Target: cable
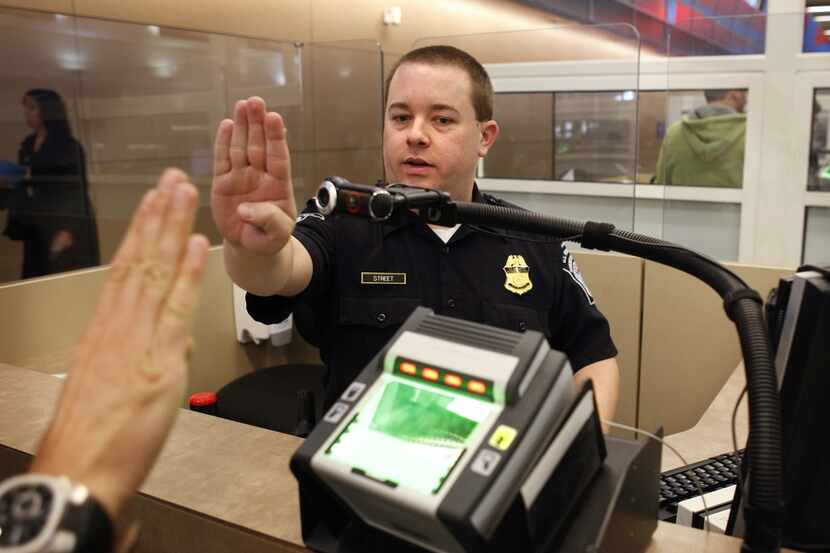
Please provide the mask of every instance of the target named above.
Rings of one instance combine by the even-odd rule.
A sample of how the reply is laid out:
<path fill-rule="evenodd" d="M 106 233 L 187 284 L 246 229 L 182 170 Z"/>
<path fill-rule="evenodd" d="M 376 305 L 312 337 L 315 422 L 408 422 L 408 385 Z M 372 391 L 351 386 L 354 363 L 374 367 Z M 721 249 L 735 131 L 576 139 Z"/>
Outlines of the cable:
<path fill-rule="evenodd" d="M 551 244 L 555 244 L 561 242 L 573 242 L 578 243 L 582 236 L 581 234 L 560 238 L 538 239 L 525 236 L 520 236 L 512 234 L 508 231 L 500 233 L 478 225 L 471 224 L 467 226 L 479 232 L 497 237 L 514 239 L 532 243 Z"/>
<path fill-rule="evenodd" d="M 742 391 L 737 400 L 732 413 L 731 422 L 731 429 L 733 449 L 733 456 L 737 459 L 739 447 L 737 443 L 736 420 L 738 410 L 741 403 L 748 390 L 747 386 L 745 386 Z M 742 477 L 740 471 L 740 463 L 735 463 L 738 467 L 738 482 L 742 481 Z"/>
<path fill-rule="evenodd" d="M 662 438 L 648 431 L 616 422 L 605 420 L 601 421 L 609 426 L 637 433 L 643 434 L 648 437 L 657 441 L 668 448 L 680 459 L 684 466 L 690 465 L 686 460 L 675 448 Z M 710 532 L 708 520 L 709 516 L 709 509 L 704 496 L 704 492 L 700 482 L 700 477 L 695 473 L 693 479 L 699 493 L 698 494 L 703 504 L 704 512 L 704 531 Z"/>

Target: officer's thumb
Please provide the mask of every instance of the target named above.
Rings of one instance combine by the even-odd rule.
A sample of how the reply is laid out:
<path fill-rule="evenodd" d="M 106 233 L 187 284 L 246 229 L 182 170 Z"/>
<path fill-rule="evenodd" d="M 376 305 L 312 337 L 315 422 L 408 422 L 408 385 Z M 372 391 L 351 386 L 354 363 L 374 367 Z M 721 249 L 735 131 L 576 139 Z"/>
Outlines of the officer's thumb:
<path fill-rule="evenodd" d="M 270 202 L 258 202 L 254 203 L 243 203 L 238 206 L 237 213 L 242 221 L 255 227 L 265 234 L 272 238 L 279 238 L 290 234 L 293 226 L 293 220 L 276 205 Z"/>
<path fill-rule="evenodd" d="M 275 224 L 273 220 L 279 208 L 273 204 L 266 202 L 259 202 L 255 203 L 243 203 L 238 206 L 237 213 L 242 221 L 257 227 L 266 232 Z"/>

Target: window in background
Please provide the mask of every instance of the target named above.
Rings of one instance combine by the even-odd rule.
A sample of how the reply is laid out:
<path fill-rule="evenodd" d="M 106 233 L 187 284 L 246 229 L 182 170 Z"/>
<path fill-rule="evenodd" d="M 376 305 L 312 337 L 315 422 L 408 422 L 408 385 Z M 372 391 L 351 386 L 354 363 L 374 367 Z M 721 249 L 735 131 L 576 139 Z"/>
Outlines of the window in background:
<path fill-rule="evenodd" d="M 807 0 L 807 11 L 805 15 L 803 43 L 803 52 L 830 52 L 830 3 L 826 0 Z"/>
<path fill-rule="evenodd" d="M 676 9 L 669 11 L 676 14 L 675 23 L 668 29 L 667 49 L 671 57 L 763 54 L 766 49 L 766 34 L 767 16 L 763 9 L 754 8 L 741 0 L 720 2 L 716 0 L 675 0 Z"/>
<path fill-rule="evenodd" d="M 730 188 L 742 188 L 746 131 L 747 90 L 743 89 L 711 89 L 704 91 L 672 91 L 667 96 L 665 116 L 665 133 L 654 169 L 653 182 L 657 184 Z M 653 158 L 653 151 L 640 153 L 644 160 Z M 644 146 L 654 145 L 653 135 L 644 141 Z M 644 167 L 644 174 L 648 174 L 648 167 Z M 651 129 L 642 129 L 644 135 Z M 659 132 L 659 124 L 654 128 Z"/>
<path fill-rule="evenodd" d="M 500 127 L 499 137 L 485 159 L 485 175 L 489 178 L 530 179 L 553 180 L 553 137 L 554 119 L 553 115 L 554 95 L 548 91 L 540 93 L 500 93 L 495 95 L 494 116 Z"/>
<path fill-rule="evenodd" d="M 640 91 L 639 114 L 638 112 L 639 124 L 638 128 L 639 134 L 639 150 L 637 176 L 637 183 L 649 183 L 653 182 L 660 150 L 666 133 L 666 110 L 668 94 L 666 91 Z"/>
<path fill-rule="evenodd" d="M 826 265 L 830 264 L 830 249 L 827 245 L 830 240 L 830 208 L 824 207 L 807 207 L 805 217 L 804 244 L 802 258 L 802 263 L 807 264 L 811 264 Z"/>
<path fill-rule="evenodd" d="M 554 133 L 554 180 L 626 183 L 633 183 L 635 179 L 637 95 L 633 90 L 588 92 L 560 92 L 555 94 Z"/>
<path fill-rule="evenodd" d="M 568 20 L 589 24 L 600 24 L 628 22 L 636 26 L 638 35 L 643 44 L 662 52 L 670 51 L 673 57 L 761 54 L 765 52 L 766 10 L 767 0 L 525 0 L 518 0 L 536 8 L 549 11 Z"/>
<path fill-rule="evenodd" d="M 485 161 L 485 175 L 489 178 L 530 179 L 568 181 L 628 183 L 634 182 L 636 141 L 636 92 L 631 90 L 615 91 L 513 93 L 495 94 L 495 117 L 501 128 L 500 136 Z"/>
<path fill-rule="evenodd" d="M 816 89 L 814 96 L 812 118 L 812 130 L 809 160 L 808 189 L 816 191 L 830 191 L 830 123 L 830 89 Z"/>

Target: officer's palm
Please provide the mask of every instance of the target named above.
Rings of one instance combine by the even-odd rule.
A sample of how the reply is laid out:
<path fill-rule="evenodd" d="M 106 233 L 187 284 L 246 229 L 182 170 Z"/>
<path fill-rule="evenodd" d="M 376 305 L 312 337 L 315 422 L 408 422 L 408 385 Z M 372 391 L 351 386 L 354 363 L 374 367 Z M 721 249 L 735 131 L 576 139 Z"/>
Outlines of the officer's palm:
<path fill-rule="evenodd" d="M 259 252 L 277 252 L 289 239 L 296 213 L 291 176 L 290 158 L 283 121 L 277 113 L 265 113 L 264 103 L 259 97 L 237 103 L 233 121 L 226 120 L 219 124 L 216 141 L 214 175 L 211 198 L 214 221 L 225 239 L 244 248 Z M 259 226 L 242 220 L 238 212 L 239 204 L 264 204 L 277 207 L 268 211 L 268 219 Z"/>

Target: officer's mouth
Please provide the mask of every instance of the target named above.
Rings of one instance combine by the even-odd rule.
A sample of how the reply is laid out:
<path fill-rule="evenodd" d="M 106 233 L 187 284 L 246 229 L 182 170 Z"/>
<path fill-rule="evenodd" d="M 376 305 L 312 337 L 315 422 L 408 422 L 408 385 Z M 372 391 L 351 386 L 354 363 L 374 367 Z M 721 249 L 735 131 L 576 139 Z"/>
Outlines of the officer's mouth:
<path fill-rule="evenodd" d="M 408 158 L 402 163 L 405 174 L 410 175 L 424 175 L 430 173 L 435 167 L 421 158 L 413 157 Z"/>

